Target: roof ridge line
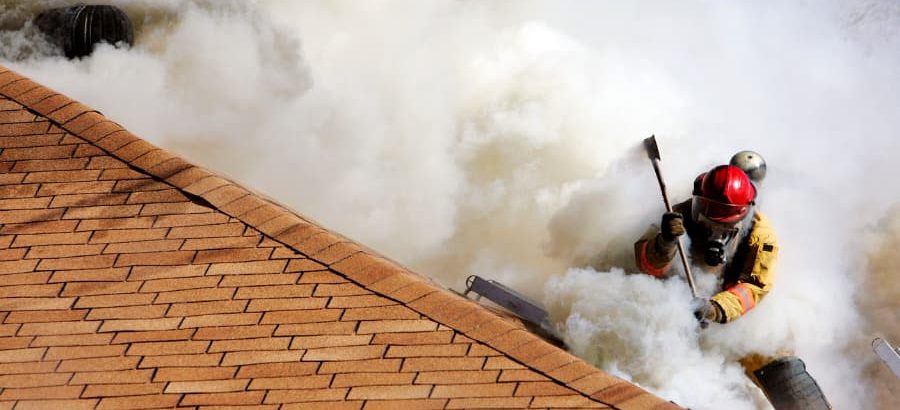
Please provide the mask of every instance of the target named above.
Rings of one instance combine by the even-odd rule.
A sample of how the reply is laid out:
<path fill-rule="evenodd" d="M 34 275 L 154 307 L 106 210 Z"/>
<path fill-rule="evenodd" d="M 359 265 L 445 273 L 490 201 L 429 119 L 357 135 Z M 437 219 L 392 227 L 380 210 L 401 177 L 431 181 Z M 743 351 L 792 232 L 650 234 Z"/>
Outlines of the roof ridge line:
<path fill-rule="evenodd" d="M 680 409 L 675 405 L 655 396 L 632 383 L 608 374 L 529 331 L 514 325 L 483 306 L 452 292 L 425 276 L 417 273 L 369 248 L 324 227 L 320 224 L 261 193 L 244 188 L 241 184 L 191 163 L 133 134 L 98 111 L 15 72 L 0 63 L 0 94 L 43 116 L 59 127 L 84 140 L 132 167 L 171 185 L 192 197 L 201 199 L 219 211 L 239 220 L 265 235 L 314 260 L 372 292 L 399 302 L 434 321 L 501 352 L 522 365 L 597 402 L 615 409 L 648 409 L 647 404 L 658 403 L 653 409 Z"/>

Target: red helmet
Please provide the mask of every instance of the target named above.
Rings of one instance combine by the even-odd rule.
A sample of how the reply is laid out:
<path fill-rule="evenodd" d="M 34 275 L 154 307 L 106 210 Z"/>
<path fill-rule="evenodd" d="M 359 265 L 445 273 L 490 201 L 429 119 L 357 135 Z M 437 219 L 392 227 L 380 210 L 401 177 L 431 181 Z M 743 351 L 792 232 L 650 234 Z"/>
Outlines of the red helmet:
<path fill-rule="evenodd" d="M 744 218 L 748 213 L 753 205 L 757 192 L 746 173 L 738 167 L 731 165 L 720 165 L 701 175 L 695 180 L 694 189 L 693 210 L 695 215 L 701 215 L 711 220 L 722 223 L 734 223 Z"/>

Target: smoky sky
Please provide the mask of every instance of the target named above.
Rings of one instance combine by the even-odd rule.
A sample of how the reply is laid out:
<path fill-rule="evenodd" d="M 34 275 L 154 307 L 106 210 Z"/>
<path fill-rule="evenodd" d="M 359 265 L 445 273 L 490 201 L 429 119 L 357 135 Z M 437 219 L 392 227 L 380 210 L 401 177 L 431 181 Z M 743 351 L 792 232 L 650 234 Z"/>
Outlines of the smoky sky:
<path fill-rule="evenodd" d="M 801 356 L 837 408 L 895 408 L 900 395 L 867 346 L 878 335 L 899 341 L 895 251 L 900 184 L 895 183 L 900 123 L 900 5 L 889 0 L 716 2 L 460 1 L 122 1 L 116 1 L 136 23 L 136 45 L 128 50 L 101 45 L 92 56 L 72 62 L 60 56 L 28 22 L 40 9 L 73 3 L 0 1 L 0 57 L 5 65 L 96 108 L 141 137 L 263 193 L 309 217 L 459 291 L 470 273 L 497 279 L 545 301 L 574 352 L 613 373 L 693 408 L 762 408 L 734 361 L 747 352 L 789 350 Z M 760 190 L 759 205 L 777 230 L 781 249 L 775 289 L 755 311 L 740 321 L 697 335 L 685 306 L 690 297 L 681 278 L 659 283 L 629 273 L 630 244 L 664 211 L 651 167 L 639 150 L 641 139 L 656 134 L 672 201 L 687 199 L 693 177 L 746 148 L 762 153 L 770 171 Z M 607 269 L 583 269 L 584 261 L 603 259 Z M 669 347 L 680 355 L 671 358 L 657 351 Z"/>

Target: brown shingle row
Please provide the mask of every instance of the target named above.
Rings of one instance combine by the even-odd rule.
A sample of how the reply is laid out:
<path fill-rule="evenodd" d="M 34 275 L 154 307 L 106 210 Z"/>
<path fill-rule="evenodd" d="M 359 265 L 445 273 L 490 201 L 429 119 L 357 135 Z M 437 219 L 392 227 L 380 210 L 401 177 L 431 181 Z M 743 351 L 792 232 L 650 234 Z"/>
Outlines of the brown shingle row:
<path fill-rule="evenodd" d="M 556 384 L 544 382 L 497 382 L 498 371 L 398 373 L 391 370 L 397 367 L 375 369 L 360 373 L 343 373 L 335 369 L 325 369 L 325 374 L 313 374 L 314 366 L 299 368 L 300 372 L 285 372 L 283 366 L 273 367 L 271 373 L 279 377 L 265 377 L 267 373 L 259 363 L 246 363 L 234 366 L 202 367 L 164 367 L 155 372 L 144 370 L 112 370 L 135 362 L 119 359 L 88 359 L 80 362 L 95 367 L 76 372 L 60 373 L 26 374 L 4 377 L 0 381 L 5 388 L 18 389 L 33 387 L 115 383 L 122 384 L 152 383 L 165 387 L 165 392 L 172 393 L 226 391 L 265 390 L 276 393 L 288 389 L 342 389 L 359 399 L 446 398 L 491 397 L 572 396 L 573 392 Z M 459 379 L 464 384 L 456 384 L 444 379 L 448 374 Z M 468 379 L 462 379 L 463 375 L 478 377 L 482 383 Z M 58 350 L 62 356 L 77 350 Z M 256 360 L 266 360 L 266 356 L 255 355 Z M 15 393 L 6 398 L 23 398 Z M 228 360 L 228 353 L 216 357 Z M 188 346 L 181 350 L 190 351 L 194 348 Z M 241 378 L 242 373 L 246 377 L 252 374 L 253 378 Z M 433 379 L 436 383 L 420 382 Z M 378 386 L 380 392 L 376 394 L 374 386 Z M 241 357 L 237 357 L 232 361 L 239 361 Z M 104 371 L 90 371 L 99 368 Z M 296 374 L 289 377 L 283 374 Z"/>
<path fill-rule="evenodd" d="M 24 123 L 33 122 L 37 119 L 35 115 L 27 111 L 21 109 L 19 105 L 9 100 L 2 100 L 0 103 L 0 125 L 19 123 Z M 7 101 L 7 105 L 3 103 Z"/>
<path fill-rule="evenodd" d="M 234 306 L 241 306 L 250 311 L 265 312 L 261 321 L 275 323 L 291 323 L 336 320 L 343 314 L 343 320 L 373 320 L 391 318 L 417 319 L 419 314 L 399 305 L 383 307 L 355 307 L 351 304 L 341 307 L 341 299 L 333 306 L 326 308 L 331 297 L 339 298 L 365 293 L 361 288 L 352 289 L 348 284 L 335 284 L 331 278 L 324 277 L 326 283 L 296 283 L 307 274 L 240 275 L 236 276 L 201 275 L 216 271 L 216 264 L 208 265 L 186 265 L 184 269 L 177 268 L 173 271 L 166 271 L 166 278 L 138 275 L 155 272 L 147 267 L 55 271 L 52 276 L 42 276 L 42 284 L 0 287 L 0 295 L 10 300 L 26 296 L 38 297 L 49 296 L 75 297 L 74 306 L 81 308 L 108 308 L 116 306 L 148 305 L 152 303 L 173 303 L 174 312 L 184 310 L 185 314 L 235 313 Z M 119 317 L 139 314 L 144 317 L 151 315 L 152 310 L 131 312 L 124 310 L 106 310 L 97 313 L 91 312 L 88 317 Z M 34 263 L 24 264 L 20 261 L 6 267 L 14 272 L 36 268 Z M 39 312 L 26 316 L 18 314 L 8 315 L 6 322 L 20 320 L 24 317 L 45 318 Z M 81 312 L 63 311 L 77 320 L 82 320 Z M 201 299 L 224 300 L 229 302 L 191 303 Z M 404 326 L 404 321 L 380 323 L 385 326 Z M 59 306 L 72 300 L 58 298 Z M 286 264 L 282 261 L 277 266 L 283 268 Z M 308 272 L 316 277 L 319 271 Z M 224 308 L 224 312 L 210 310 Z M 410 326 L 419 326 L 416 320 Z M 129 276 L 138 280 L 128 280 Z"/>
<path fill-rule="evenodd" d="M 295 401 L 318 400 L 316 389 L 340 390 L 362 400 L 390 400 L 416 398 L 517 397 L 542 395 L 565 396 L 565 400 L 573 402 L 571 390 L 543 382 L 499 383 L 473 383 L 470 379 L 463 384 L 443 384 L 445 373 L 431 372 L 417 375 L 413 373 L 347 373 L 297 376 L 265 377 L 259 370 L 255 371 L 256 378 L 234 379 L 234 374 L 241 375 L 237 367 L 216 367 L 212 368 L 162 368 L 153 377 L 149 371 L 135 370 L 114 370 L 103 372 L 94 372 L 31 374 L 10 377 L 1 381 L 4 386 L 14 390 L 6 398 L 26 398 L 26 394 L 36 392 L 24 388 L 44 386 L 63 386 L 68 380 L 69 384 L 140 383 L 145 386 L 127 386 L 136 389 L 122 395 L 133 395 L 138 388 L 146 386 L 152 377 L 155 386 L 165 386 L 165 392 L 170 393 L 259 390 L 267 390 L 276 397 L 290 390 L 300 390 L 311 395 L 300 394 L 292 399 L 283 398 L 272 401 L 277 403 Z M 93 360 L 93 364 L 98 364 L 105 369 L 115 368 L 114 362 Z M 413 382 L 423 377 L 434 378 L 439 384 Z M 496 378 L 497 372 L 480 372 L 491 377 L 481 376 L 483 381 Z M 117 396 L 121 394 L 87 394 L 82 397 Z M 310 375 L 311 367 L 298 373 Z M 286 374 L 281 367 L 274 374 Z M 53 395 L 55 390 L 43 389 Z"/>

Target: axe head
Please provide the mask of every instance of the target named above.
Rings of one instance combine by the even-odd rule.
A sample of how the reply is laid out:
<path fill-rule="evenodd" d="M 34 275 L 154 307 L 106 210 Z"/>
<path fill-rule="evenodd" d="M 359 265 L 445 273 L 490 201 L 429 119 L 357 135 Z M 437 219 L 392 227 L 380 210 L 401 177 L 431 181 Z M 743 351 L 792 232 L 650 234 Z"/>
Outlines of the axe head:
<path fill-rule="evenodd" d="M 655 135 L 652 136 L 643 140 L 643 143 L 648 156 L 651 160 L 661 160 L 659 151 L 657 143 L 655 139 Z"/>

